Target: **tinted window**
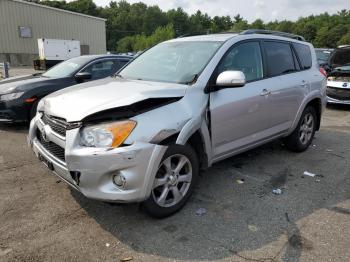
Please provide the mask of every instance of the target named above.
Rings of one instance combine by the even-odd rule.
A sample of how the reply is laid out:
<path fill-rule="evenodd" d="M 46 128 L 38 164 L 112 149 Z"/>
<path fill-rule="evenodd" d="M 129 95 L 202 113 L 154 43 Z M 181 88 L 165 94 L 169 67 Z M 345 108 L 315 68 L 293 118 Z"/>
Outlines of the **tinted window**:
<path fill-rule="evenodd" d="M 300 60 L 302 69 L 307 69 L 311 68 L 312 64 L 311 52 L 309 46 L 301 44 L 293 43 L 293 45 L 295 49 L 299 59 Z"/>
<path fill-rule="evenodd" d="M 248 42 L 235 46 L 228 52 L 220 63 L 218 67 L 218 74 L 222 73 L 221 72 L 233 70 L 242 71 L 245 75 L 247 81 L 251 81 L 261 79 L 263 78 L 263 69 L 261 52 L 259 42 Z"/>
<path fill-rule="evenodd" d="M 82 67 L 87 63 L 89 62 L 90 58 L 86 57 L 75 57 L 77 58 L 72 58 L 68 60 L 62 62 L 53 67 L 43 74 L 44 77 L 55 78 L 59 78 L 71 76 L 71 75 Z"/>
<path fill-rule="evenodd" d="M 84 69 L 83 72 L 88 72 L 92 75 L 92 79 L 98 79 L 110 76 L 117 71 L 120 67 L 120 66 L 117 59 L 116 61 L 115 59 L 113 60 L 105 60 L 96 62 Z"/>
<path fill-rule="evenodd" d="M 275 76 L 296 71 L 294 63 L 293 54 L 290 46 L 288 43 L 274 42 L 265 42 L 264 44 L 266 56 L 267 70 L 267 75 L 271 77 L 271 76 Z"/>

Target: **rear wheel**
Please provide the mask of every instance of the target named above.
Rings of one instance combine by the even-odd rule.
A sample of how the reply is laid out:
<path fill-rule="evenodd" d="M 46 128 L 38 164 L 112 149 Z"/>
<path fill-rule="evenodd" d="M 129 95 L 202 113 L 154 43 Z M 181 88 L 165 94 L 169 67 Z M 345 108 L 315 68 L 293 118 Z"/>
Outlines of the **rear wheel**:
<path fill-rule="evenodd" d="M 199 172 L 198 161 L 195 151 L 188 145 L 170 145 L 164 156 L 154 179 L 152 191 L 150 196 L 141 206 L 147 213 L 154 217 L 158 217 L 159 218 L 168 216 L 180 210 L 187 201 L 193 191 Z"/>
<path fill-rule="evenodd" d="M 285 139 L 287 148 L 291 150 L 296 152 L 300 152 L 304 151 L 308 148 L 312 141 L 316 130 L 316 125 L 317 121 L 318 121 L 316 112 L 314 108 L 310 106 L 308 106 L 304 111 L 298 124 L 296 128 L 290 136 L 289 136 Z"/>

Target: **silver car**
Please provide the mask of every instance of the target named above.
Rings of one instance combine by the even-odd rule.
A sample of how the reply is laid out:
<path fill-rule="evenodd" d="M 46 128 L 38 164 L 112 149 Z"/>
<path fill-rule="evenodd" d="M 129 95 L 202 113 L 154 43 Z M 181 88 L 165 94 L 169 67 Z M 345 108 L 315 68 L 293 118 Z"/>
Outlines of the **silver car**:
<path fill-rule="evenodd" d="M 333 104 L 339 104 L 350 105 L 350 46 L 342 46 L 335 49 L 331 55 L 328 61 L 326 68 L 328 72 L 327 91 L 327 99 L 328 103 Z"/>
<path fill-rule="evenodd" d="M 112 202 L 141 202 L 141 207 L 152 216 L 165 217 L 179 210 L 185 203 L 192 193 L 200 171 L 221 160 L 282 137 L 287 148 L 299 152 L 307 149 L 320 125 L 321 114 L 326 103 L 326 79 L 319 69 L 314 48 L 300 37 L 279 33 L 246 31 L 240 34 L 223 34 L 196 36 L 175 39 L 161 43 L 143 53 L 126 66 L 114 77 L 83 84 L 51 94 L 40 102 L 37 113 L 30 126 L 29 143 L 40 160 L 63 180 L 89 198 Z"/>

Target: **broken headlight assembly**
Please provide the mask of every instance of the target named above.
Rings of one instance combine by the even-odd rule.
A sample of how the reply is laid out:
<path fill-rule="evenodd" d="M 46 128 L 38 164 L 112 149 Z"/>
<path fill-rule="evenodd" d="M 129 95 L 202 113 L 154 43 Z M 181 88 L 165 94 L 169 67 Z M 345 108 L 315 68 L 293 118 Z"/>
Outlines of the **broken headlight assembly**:
<path fill-rule="evenodd" d="M 127 121 L 122 121 L 110 123 L 88 126 L 84 127 L 81 131 L 81 145 L 88 147 L 105 148 L 115 148 L 121 145 L 126 139 L 130 134 L 135 127 L 137 122 L 130 120 L 125 120 Z"/>

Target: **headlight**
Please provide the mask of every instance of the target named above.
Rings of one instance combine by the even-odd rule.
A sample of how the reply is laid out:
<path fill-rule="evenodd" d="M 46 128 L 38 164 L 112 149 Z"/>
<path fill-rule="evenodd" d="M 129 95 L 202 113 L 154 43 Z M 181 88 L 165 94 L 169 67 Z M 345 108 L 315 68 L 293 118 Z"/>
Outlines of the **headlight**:
<path fill-rule="evenodd" d="M 23 95 L 24 92 L 19 92 L 15 93 L 5 94 L 0 96 L 0 100 L 4 101 L 8 101 L 13 100 L 18 98 L 22 95 Z"/>
<path fill-rule="evenodd" d="M 130 134 L 136 125 L 136 121 L 128 120 L 127 121 L 123 121 L 105 124 L 90 126 L 83 128 L 81 132 L 81 144 L 88 147 L 109 148 L 107 147 L 115 148 L 122 144 Z"/>

